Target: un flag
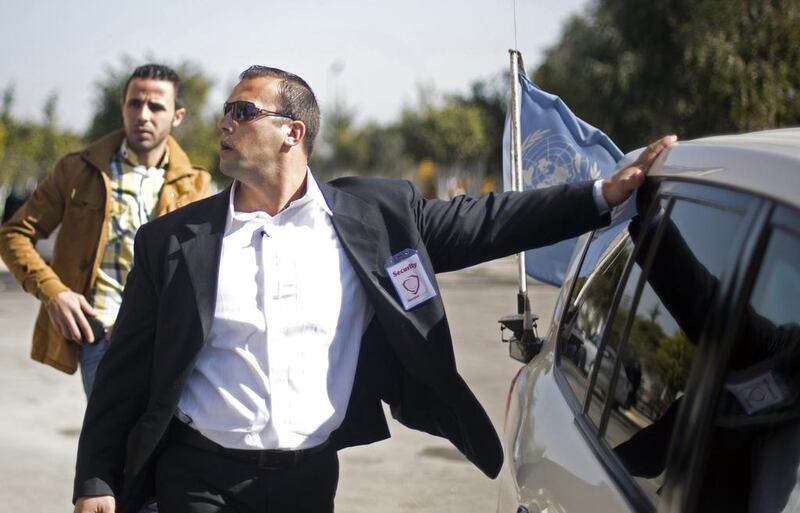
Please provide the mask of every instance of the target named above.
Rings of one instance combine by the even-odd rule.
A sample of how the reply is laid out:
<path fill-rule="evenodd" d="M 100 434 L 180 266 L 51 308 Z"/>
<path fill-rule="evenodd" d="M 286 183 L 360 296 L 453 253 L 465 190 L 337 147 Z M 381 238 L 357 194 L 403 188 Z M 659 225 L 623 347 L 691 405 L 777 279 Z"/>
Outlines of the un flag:
<path fill-rule="evenodd" d="M 519 74 L 521 93 L 521 151 L 523 188 L 527 190 L 574 182 L 603 178 L 612 174 L 623 154 L 606 134 L 575 116 L 561 99 L 536 87 L 525 75 Z M 559 286 L 563 283 L 567 267 L 577 240 L 571 239 L 546 247 L 526 252 L 526 272 L 539 281 Z M 505 190 L 511 190 L 510 125 L 511 111 L 507 116 L 503 140 L 503 169 Z"/>

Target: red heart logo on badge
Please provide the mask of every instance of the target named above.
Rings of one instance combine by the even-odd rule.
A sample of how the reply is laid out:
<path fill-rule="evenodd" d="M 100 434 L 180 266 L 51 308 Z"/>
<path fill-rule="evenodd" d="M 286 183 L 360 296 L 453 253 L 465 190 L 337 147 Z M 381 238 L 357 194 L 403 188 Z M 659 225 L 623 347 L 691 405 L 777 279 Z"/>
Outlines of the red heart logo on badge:
<path fill-rule="evenodd" d="M 410 275 L 407 279 L 403 281 L 402 286 L 408 291 L 412 294 L 416 294 L 418 292 L 420 284 L 418 275 Z"/>

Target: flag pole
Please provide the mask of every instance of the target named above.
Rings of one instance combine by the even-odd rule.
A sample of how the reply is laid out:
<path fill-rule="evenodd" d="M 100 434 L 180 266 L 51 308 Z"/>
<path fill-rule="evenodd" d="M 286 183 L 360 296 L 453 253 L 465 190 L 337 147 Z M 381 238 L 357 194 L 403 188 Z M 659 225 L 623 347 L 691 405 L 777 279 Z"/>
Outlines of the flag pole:
<path fill-rule="evenodd" d="M 518 253 L 519 288 L 517 298 L 517 314 L 505 316 L 498 321 L 501 325 L 501 341 L 509 343 L 509 352 L 512 358 L 527 363 L 541 350 L 542 342 L 536 332 L 536 324 L 537 318 L 531 311 L 527 288 L 527 278 L 525 252 Z M 520 71 L 523 67 L 521 53 L 516 50 L 509 50 L 511 63 L 510 79 L 511 85 L 511 139 L 510 143 L 511 163 L 511 190 L 520 192 L 523 190 L 522 171 L 521 138 L 521 96 L 519 76 Z M 508 338 L 504 337 L 504 329 L 510 330 L 513 334 Z"/>
<path fill-rule="evenodd" d="M 511 121 L 511 173 L 512 191 L 523 191 L 522 172 L 521 139 L 521 108 L 519 75 L 522 61 L 521 54 L 518 50 L 509 50 L 511 65 L 510 77 L 511 87 L 511 106 L 512 110 Z M 521 252 L 517 255 L 518 265 L 519 288 L 517 305 L 519 315 L 530 311 L 530 307 L 527 292 L 527 278 L 525 252 Z"/>

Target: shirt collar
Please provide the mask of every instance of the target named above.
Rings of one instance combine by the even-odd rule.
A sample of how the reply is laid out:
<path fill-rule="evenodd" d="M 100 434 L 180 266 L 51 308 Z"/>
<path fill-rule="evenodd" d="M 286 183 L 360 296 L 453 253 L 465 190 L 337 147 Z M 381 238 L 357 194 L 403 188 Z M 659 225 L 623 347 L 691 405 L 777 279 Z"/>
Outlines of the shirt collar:
<path fill-rule="evenodd" d="M 311 170 L 307 167 L 307 180 L 306 193 L 304 197 L 317 204 L 328 216 L 332 216 L 332 212 L 320 188 L 318 183 L 311 172 Z M 301 198 L 295 201 L 301 201 L 304 198 Z"/>
<path fill-rule="evenodd" d="M 135 152 L 131 151 L 127 143 L 126 137 L 121 144 L 118 151 L 121 158 L 135 170 L 139 168 L 149 169 L 147 167 L 139 163 L 138 159 Z M 158 169 L 165 170 L 169 162 L 169 152 L 167 147 L 158 164 L 153 168 Z"/>
<path fill-rule="evenodd" d="M 303 196 L 289 203 L 278 215 L 282 213 L 302 206 L 311 203 L 322 209 L 328 216 L 332 216 L 332 212 L 319 186 L 310 169 L 306 167 L 306 190 Z M 240 226 L 250 221 L 259 221 L 263 223 L 270 221 L 274 217 L 262 211 L 247 212 L 243 212 L 235 210 L 234 201 L 236 189 L 239 187 L 239 180 L 234 180 L 230 190 L 229 199 L 228 212 L 225 231 L 226 235 L 234 231 L 233 222 L 236 221 Z"/>

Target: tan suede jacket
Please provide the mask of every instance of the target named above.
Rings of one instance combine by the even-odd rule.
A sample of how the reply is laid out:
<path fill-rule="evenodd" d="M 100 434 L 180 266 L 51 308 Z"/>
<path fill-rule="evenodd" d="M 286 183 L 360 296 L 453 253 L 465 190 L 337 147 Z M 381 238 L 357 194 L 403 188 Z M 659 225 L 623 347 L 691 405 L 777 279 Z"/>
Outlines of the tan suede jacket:
<path fill-rule="evenodd" d="M 31 357 L 65 372 L 74 373 L 78 367 L 79 345 L 60 336 L 50 321 L 45 306 L 58 293 L 69 289 L 87 295 L 93 286 L 102 255 L 100 249 L 106 245 L 110 207 L 109 167 L 112 155 L 122 143 L 124 132 L 120 129 L 92 143 L 82 151 L 69 154 L 58 161 L 54 169 L 39 185 L 31 197 L 0 230 L 0 255 L 10 271 L 25 290 L 42 301 L 33 334 Z M 209 195 L 210 177 L 208 172 L 191 164 L 187 156 L 174 139 L 168 139 L 169 162 L 157 207 L 157 216 Z M 57 236 L 50 265 L 45 262 L 35 249 L 36 240 L 49 236 L 60 224 L 61 228 Z"/>

